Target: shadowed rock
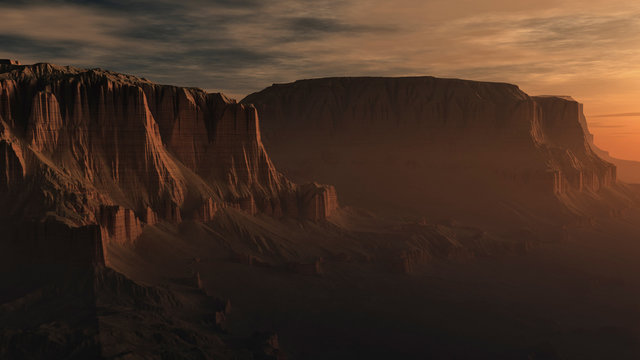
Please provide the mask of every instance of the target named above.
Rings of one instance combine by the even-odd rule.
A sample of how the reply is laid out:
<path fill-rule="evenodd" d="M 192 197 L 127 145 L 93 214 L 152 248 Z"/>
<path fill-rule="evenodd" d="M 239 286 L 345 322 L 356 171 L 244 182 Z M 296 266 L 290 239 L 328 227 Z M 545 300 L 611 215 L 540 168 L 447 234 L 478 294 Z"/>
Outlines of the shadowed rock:
<path fill-rule="evenodd" d="M 302 80 L 287 84 L 277 84 L 246 97 L 241 103 L 254 105 L 261 115 L 264 142 L 277 166 L 296 182 L 314 180 L 335 185 L 344 203 L 396 214 L 428 215 L 437 219 L 453 217 L 466 221 L 505 223 L 517 218 L 532 218 L 524 214 L 535 212 L 560 215 L 564 210 L 557 206 L 568 192 L 595 192 L 616 182 L 616 167 L 591 151 L 580 122 L 580 104 L 571 99 L 555 97 L 530 97 L 514 85 L 428 77 L 401 78 L 331 78 Z"/>

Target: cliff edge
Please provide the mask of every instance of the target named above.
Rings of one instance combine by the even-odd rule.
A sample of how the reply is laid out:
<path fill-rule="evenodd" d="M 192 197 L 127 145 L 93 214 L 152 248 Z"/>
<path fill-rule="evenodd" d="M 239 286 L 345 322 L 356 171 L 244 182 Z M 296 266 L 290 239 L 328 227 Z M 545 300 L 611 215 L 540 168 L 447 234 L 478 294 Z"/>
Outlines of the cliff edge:
<path fill-rule="evenodd" d="M 100 69 L 80 69 L 47 64 L 23 65 L 11 60 L 0 65 L 0 217 L 13 223 L 61 223 L 71 228 L 99 225 L 101 241 L 131 242 L 140 234 L 142 226 L 162 221 L 179 224 L 184 218 L 209 222 L 219 209 L 227 207 L 238 208 L 252 215 L 260 213 L 277 218 L 288 217 L 315 221 L 325 219 L 337 206 L 334 188 L 325 185 L 297 186 L 276 170 L 262 144 L 257 111 L 252 105 L 239 104 L 219 93 L 207 93 L 200 89 L 158 85 L 144 79 Z M 44 232 L 38 243 L 49 243 Z"/>
<path fill-rule="evenodd" d="M 573 192 L 595 192 L 616 182 L 616 167 L 591 151 L 580 122 L 580 104 L 571 99 L 558 97 L 530 97 L 515 85 L 429 77 L 406 77 L 402 78 L 331 78 L 302 80 L 287 84 L 276 84 L 246 97 L 241 103 L 254 105 L 261 115 L 264 143 L 278 167 L 295 180 L 311 178 L 335 184 L 344 203 L 378 209 L 393 209 L 409 214 L 427 214 L 435 218 L 463 216 L 470 220 L 492 213 L 496 219 L 522 217 L 547 211 L 548 205 Z"/>

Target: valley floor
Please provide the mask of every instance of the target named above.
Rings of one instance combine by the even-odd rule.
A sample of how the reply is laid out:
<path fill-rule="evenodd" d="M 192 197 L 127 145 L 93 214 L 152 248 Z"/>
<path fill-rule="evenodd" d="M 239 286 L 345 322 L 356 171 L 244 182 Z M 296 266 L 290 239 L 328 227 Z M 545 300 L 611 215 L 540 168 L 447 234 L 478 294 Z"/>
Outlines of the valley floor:
<path fill-rule="evenodd" d="M 524 254 L 481 257 L 469 260 L 437 260 L 417 267 L 412 274 L 395 273 L 370 263 L 356 262 L 327 262 L 322 275 L 307 275 L 220 259 L 203 259 L 194 264 L 188 260 L 202 255 L 183 248 L 182 258 L 169 265 L 161 254 L 147 255 L 146 264 L 165 272 L 166 278 L 186 275 L 197 269 L 207 293 L 232 300 L 233 310 L 229 318 L 230 332 L 240 334 L 257 330 L 278 332 L 281 346 L 291 359 L 387 359 L 392 358 L 415 359 L 637 359 L 640 355 L 640 285 L 638 281 L 640 248 L 636 234 L 640 233 L 636 213 L 625 217 L 598 221 L 592 225 L 572 228 L 564 241 L 555 240 L 536 247 Z"/>

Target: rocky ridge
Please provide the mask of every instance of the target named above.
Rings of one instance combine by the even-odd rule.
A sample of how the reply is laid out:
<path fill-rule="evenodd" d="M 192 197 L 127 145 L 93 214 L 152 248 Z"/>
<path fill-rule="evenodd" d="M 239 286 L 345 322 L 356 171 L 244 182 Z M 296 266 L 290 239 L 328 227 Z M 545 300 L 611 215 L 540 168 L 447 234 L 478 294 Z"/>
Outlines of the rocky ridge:
<path fill-rule="evenodd" d="M 178 223 L 185 219 L 210 221 L 217 211 L 226 207 L 239 208 L 253 215 L 261 213 L 278 218 L 283 216 L 316 221 L 326 218 L 336 208 L 325 199 L 335 199 L 335 189 L 325 185 L 298 186 L 287 179 L 275 169 L 262 144 L 257 113 L 253 106 L 236 103 L 219 93 L 209 94 L 199 89 L 154 84 L 144 79 L 99 69 L 86 70 L 48 64 L 20 65 L 15 62 L 0 62 L 0 201 L 3 205 L 0 214 L 6 219 L 60 222 L 71 228 L 99 225 L 101 241 L 132 242 L 140 233 L 143 225 L 161 221 Z"/>

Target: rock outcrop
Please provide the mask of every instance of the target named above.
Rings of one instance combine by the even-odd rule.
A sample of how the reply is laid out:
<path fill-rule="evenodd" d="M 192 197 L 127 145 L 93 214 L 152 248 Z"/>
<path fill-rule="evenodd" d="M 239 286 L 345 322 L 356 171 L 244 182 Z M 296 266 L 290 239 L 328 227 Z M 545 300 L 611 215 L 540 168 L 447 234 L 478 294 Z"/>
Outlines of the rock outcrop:
<path fill-rule="evenodd" d="M 100 208 L 99 222 L 101 229 L 102 239 L 108 241 L 113 241 L 120 244 L 129 244 L 134 242 L 142 233 L 142 224 L 133 211 L 129 209 L 125 209 L 118 205 L 114 206 L 104 206 Z"/>
<path fill-rule="evenodd" d="M 0 191 L 8 191 L 13 185 L 21 182 L 25 176 L 24 159 L 22 155 L 21 149 L 17 147 L 12 143 L 6 140 L 0 140 Z"/>
<path fill-rule="evenodd" d="M 106 359 L 121 357 L 125 353 L 130 357 L 154 359 L 159 358 L 239 359 L 279 359 L 277 336 L 240 336 L 229 334 L 224 325 L 231 309 L 230 301 L 210 296 L 194 285 L 182 285 L 173 290 L 163 286 L 142 285 L 107 267 L 91 265 L 41 266 L 26 264 L 14 272 L 3 272 L 1 277 L 3 287 L 0 319 L 3 325 L 0 329 L 0 359 L 59 359 L 63 358 Z M 11 277 L 24 280 L 18 287 L 12 287 Z"/>
<path fill-rule="evenodd" d="M 512 213 L 516 211 L 513 204 L 533 204 L 572 192 L 593 191 L 616 182 L 615 166 L 599 158 L 590 148 L 580 123 L 580 104 L 571 99 L 555 97 L 530 97 L 515 85 L 426 77 L 402 78 L 331 78 L 296 81 L 288 84 L 276 84 L 241 100 L 245 104 L 253 104 L 261 115 L 264 143 L 276 165 L 295 181 L 317 181 L 334 184 L 347 204 L 422 214 L 428 210 L 436 216 L 457 216 L 463 212 L 484 214 L 487 204 L 506 203 L 498 207 Z"/>
<path fill-rule="evenodd" d="M 178 223 L 186 219 L 211 221 L 218 209 L 227 206 L 237 207 L 253 215 L 260 213 L 317 221 L 328 217 L 335 208 L 331 202 L 323 209 L 316 196 L 309 196 L 308 189 L 292 183 L 275 169 L 262 144 L 257 111 L 253 106 L 237 103 L 221 94 L 209 94 L 199 89 L 157 85 L 143 79 L 98 69 L 86 70 L 47 64 L 21 65 L 12 61 L 0 61 L 0 213 L 5 218 L 34 221 L 53 220 L 75 227 L 98 225 L 103 242 L 131 243 L 141 234 L 143 225 L 163 221 Z M 318 186 L 318 193 L 325 191 L 336 194 L 330 187 Z M 293 196 L 296 207 L 287 206 Z"/>
<path fill-rule="evenodd" d="M 586 117 L 583 111 L 583 104 L 579 104 L 579 120 L 586 137 L 588 143 L 590 147 L 598 156 L 606 161 L 615 165 L 616 178 L 623 182 L 636 184 L 640 182 L 640 161 L 628 160 L 616 158 L 612 156 L 608 151 L 604 150 L 595 144 L 594 139 L 595 141 L 594 135 L 590 132 Z M 566 99 L 573 100 L 571 97 L 565 97 Z"/>
<path fill-rule="evenodd" d="M 205 222 L 212 221 L 218 209 L 218 205 L 212 198 L 204 199 L 201 206 L 194 214 L 194 218 L 200 221 Z"/>
<path fill-rule="evenodd" d="M 304 217 L 316 221 L 325 219 L 338 208 L 337 196 L 334 186 L 323 186 L 316 183 L 311 183 L 301 186 L 302 198 L 301 203 L 304 204 L 302 211 Z"/>
<path fill-rule="evenodd" d="M 616 167 L 612 164 L 603 160 L 594 153 L 590 145 L 594 138 L 586 129 L 586 120 L 584 116 L 582 104 L 569 97 L 545 96 L 532 97 L 541 112 L 540 121 L 543 137 L 542 142 L 551 153 L 550 160 L 550 167 L 557 170 L 561 176 L 561 183 L 567 183 L 569 187 L 579 191 L 586 189 L 598 190 L 603 186 L 610 186 L 616 182 Z M 566 186 L 559 186 L 561 192 L 566 190 Z"/>

